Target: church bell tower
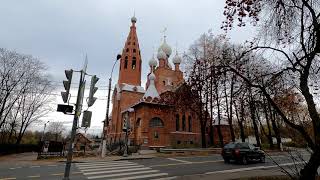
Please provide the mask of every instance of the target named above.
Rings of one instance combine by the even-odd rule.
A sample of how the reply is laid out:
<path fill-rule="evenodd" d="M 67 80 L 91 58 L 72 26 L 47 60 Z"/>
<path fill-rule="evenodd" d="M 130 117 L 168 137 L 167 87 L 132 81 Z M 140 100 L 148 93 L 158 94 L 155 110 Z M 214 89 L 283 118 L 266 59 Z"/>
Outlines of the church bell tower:
<path fill-rule="evenodd" d="M 135 25 L 137 21 L 137 19 L 135 16 L 131 18 L 132 25 L 131 25 L 129 34 L 125 43 L 125 44 L 120 61 L 120 66 L 118 84 L 124 83 L 136 86 L 141 86 L 141 67 L 142 63 L 139 45 L 138 39 L 136 31 L 136 27 Z"/>

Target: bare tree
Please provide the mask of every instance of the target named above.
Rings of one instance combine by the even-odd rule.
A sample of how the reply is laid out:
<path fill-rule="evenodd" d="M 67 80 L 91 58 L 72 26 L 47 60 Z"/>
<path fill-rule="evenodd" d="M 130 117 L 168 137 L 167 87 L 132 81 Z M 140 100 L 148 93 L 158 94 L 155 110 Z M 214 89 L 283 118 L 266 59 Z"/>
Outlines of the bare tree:
<path fill-rule="evenodd" d="M 45 67 L 39 60 L 31 56 L 19 54 L 15 52 L 4 49 L 0 49 L 0 81 L 1 85 L 0 94 L 0 134 L 5 135 L 8 143 L 12 142 L 14 136 L 17 144 L 19 144 L 27 128 L 34 122 L 38 121 L 40 117 L 43 117 L 49 110 L 47 104 L 50 100 L 50 93 L 53 89 L 49 80 L 45 73 L 44 74 Z"/>
<path fill-rule="evenodd" d="M 48 127 L 48 132 L 49 132 L 54 135 L 55 142 L 56 141 L 58 141 L 58 138 L 62 136 L 62 133 L 66 130 L 63 123 L 61 122 L 51 122 Z"/>
<path fill-rule="evenodd" d="M 316 0 L 277 0 L 273 1 L 261 0 L 254 1 L 250 0 L 244 1 L 239 1 L 227 0 L 225 12 L 227 19 L 224 24 L 223 28 L 227 29 L 232 26 L 234 19 L 239 19 L 239 25 L 244 26 L 246 16 L 258 23 L 260 15 L 264 15 L 262 24 L 264 34 L 262 43 L 256 42 L 251 44 L 248 51 L 260 50 L 266 50 L 278 55 L 277 60 L 282 63 L 278 65 L 282 68 L 273 71 L 269 76 L 269 82 L 277 79 L 280 77 L 287 76 L 286 81 L 293 81 L 296 85 L 297 92 L 304 97 L 303 101 L 307 104 L 313 130 L 311 134 L 306 130 L 302 124 L 292 121 L 284 112 L 279 104 L 274 100 L 269 88 L 268 84 L 250 83 L 251 86 L 260 90 L 277 113 L 287 125 L 299 132 L 312 150 L 311 158 L 301 171 L 300 179 L 315 179 L 320 162 L 320 116 L 317 110 L 315 101 L 317 94 L 313 93 L 316 89 L 309 85 L 314 84 L 315 77 L 319 76 L 320 52 L 320 1 Z M 246 80 L 248 79 L 235 69 L 229 69 L 236 73 L 241 77 Z"/>

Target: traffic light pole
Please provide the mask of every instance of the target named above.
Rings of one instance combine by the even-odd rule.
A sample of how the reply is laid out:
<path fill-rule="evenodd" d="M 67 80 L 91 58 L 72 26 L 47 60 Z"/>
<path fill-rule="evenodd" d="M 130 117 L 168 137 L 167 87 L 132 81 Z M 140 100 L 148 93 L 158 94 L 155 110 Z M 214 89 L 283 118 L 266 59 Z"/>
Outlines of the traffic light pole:
<path fill-rule="evenodd" d="M 81 107 L 80 107 L 82 103 L 81 101 L 83 100 L 83 93 L 84 91 L 82 90 L 84 83 L 85 74 L 85 70 L 80 70 L 81 73 L 79 85 L 77 99 L 75 107 L 75 112 L 74 116 L 70 142 L 67 156 L 67 160 L 65 170 L 64 176 L 63 180 L 69 180 L 70 171 L 72 160 L 73 150 L 75 137 L 80 114 L 81 114 Z"/>

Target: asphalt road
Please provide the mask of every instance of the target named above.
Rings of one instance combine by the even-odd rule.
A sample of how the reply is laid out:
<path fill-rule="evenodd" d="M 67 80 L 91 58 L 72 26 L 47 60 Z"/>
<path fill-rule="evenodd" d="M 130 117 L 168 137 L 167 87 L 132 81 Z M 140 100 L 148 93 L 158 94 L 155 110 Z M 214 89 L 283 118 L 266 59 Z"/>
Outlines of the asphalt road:
<path fill-rule="evenodd" d="M 267 157 L 265 163 L 252 163 L 248 165 L 243 165 L 235 163 L 225 164 L 220 155 L 181 157 L 162 158 L 158 157 L 150 159 L 144 159 L 124 161 L 115 161 L 111 162 L 99 161 L 91 161 L 72 164 L 70 179 L 75 179 L 79 180 L 84 179 L 115 179 L 119 180 L 140 179 L 180 179 L 183 177 L 187 177 L 184 179 L 193 179 L 199 175 L 197 179 L 206 179 L 202 175 L 219 177 L 218 175 L 225 178 L 222 174 L 234 174 L 235 177 L 244 172 L 248 175 L 256 173 L 257 171 L 270 170 L 270 169 L 279 171 L 280 168 L 274 162 L 284 166 L 287 170 L 290 170 L 293 160 L 291 155 L 275 154 L 270 157 Z M 26 164 L 0 162 L 0 180 L 9 179 L 43 179 L 45 180 L 62 179 L 65 166 L 64 162 L 58 162 L 51 164 L 36 165 Z M 307 153 L 302 153 L 305 160 L 308 160 L 309 156 Z M 294 161 L 302 161 L 296 156 L 292 156 L 296 158 Z"/>

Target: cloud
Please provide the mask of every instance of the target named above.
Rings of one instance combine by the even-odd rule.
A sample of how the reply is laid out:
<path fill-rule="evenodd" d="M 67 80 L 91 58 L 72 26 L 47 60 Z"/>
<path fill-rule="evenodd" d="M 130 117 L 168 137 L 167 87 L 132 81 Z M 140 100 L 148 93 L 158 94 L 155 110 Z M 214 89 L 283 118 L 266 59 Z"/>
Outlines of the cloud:
<path fill-rule="evenodd" d="M 212 0 L 173 0 L 110 0 L 106 1 L 98 0 L 56 0 L 52 1 L 34 0 L 23 1 L 15 0 L 3 0 L 0 7 L 0 20 L 1 24 L 0 33 L 0 47 L 15 50 L 22 53 L 29 54 L 39 58 L 48 65 L 50 74 L 57 83 L 62 82 L 65 69 L 81 69 L 84 61 L 84 56 L 87 52 L 89 60 L 88 72 L 100 77 L 99 86 L 107 86 L 107 80 L 110 75 L 111 67 L 117 55 L 122 50 L 129 31 L 130 19 L 135 10 L 138 19 L 137 24 L 137 30 L 143 62 L 142 82 L 146 82 L 146 75 L 149 70 L 148 61 L 160 43 L 161 35 L 160 31 L 167 26 L 167 41 L 174 48 L 177 41 L 179 51 L 186 51 L 190 45 L 204 32 L 211 28 L 217 34 L 224 33 L 219 29 L 224 18 L 223 14 L 224 1 Z M 93 126 L 101 126 L 105 115 L 106 101 L 101 98 L 93 107 Z M 234 42 L 242 42 L 255 34 L 255 28 L 247 27 L 236 31 L 232 31 L 229 35 Z M 65 121 L 72 122 L 72 117 L 55 112 L 47 116 L 58 121 Z M 115 67 L 113 83 L 117 81 L 119 67 Z M 108 91 L 99 91 L 97 96 L 106 97 Z M 61 97 L 57 97 L 56 103 L 62 103 Z"/>

